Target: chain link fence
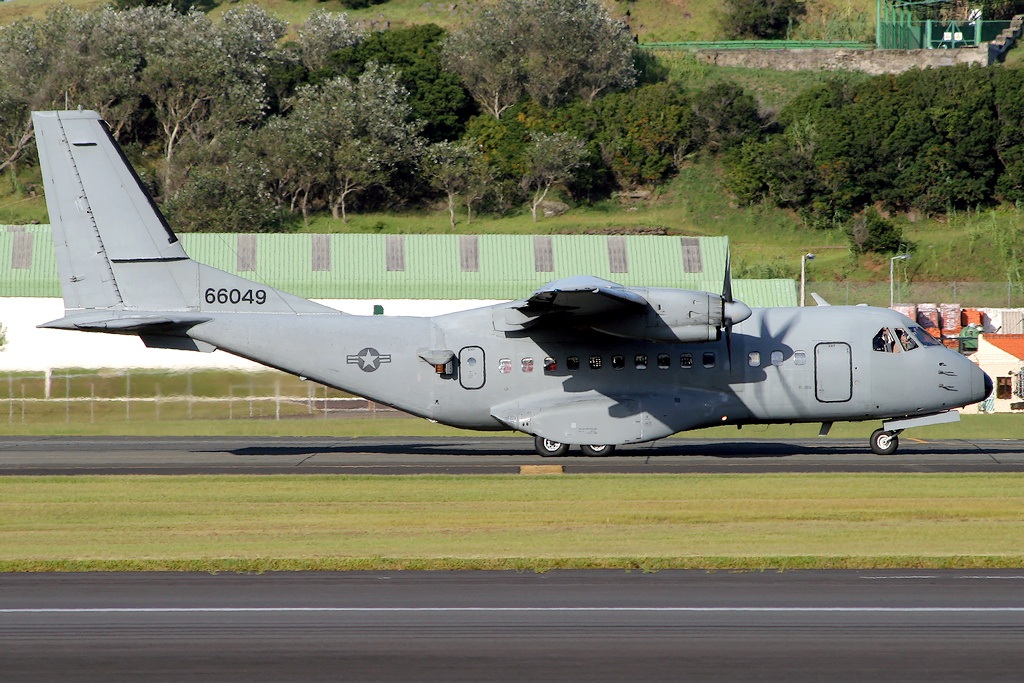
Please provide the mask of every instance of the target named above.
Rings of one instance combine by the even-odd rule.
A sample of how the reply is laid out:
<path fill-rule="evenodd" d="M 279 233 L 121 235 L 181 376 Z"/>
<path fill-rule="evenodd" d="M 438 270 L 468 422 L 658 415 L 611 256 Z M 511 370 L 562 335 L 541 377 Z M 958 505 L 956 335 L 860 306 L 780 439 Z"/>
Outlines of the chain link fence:
<path fill-rule="evenodd" d="M 145 370 L 61 370 L 42 372 L 13 372 L 0 375 L 0 407 L 5 397 L 8 424 L 42 421 L 52 422 L 167 421 L 194 420 L 302 419 L 353 416 L 365 417 L 383 413 L 395 415 L 397 411 L 327 387 L 277 372 L 248 373 L 229 371 L 206 371 L 180 372 Z"/>
<path fill-rule="evenodd" d="M 902 282 L 893 282 L 892 292 L 895 303 L 955 303 L 964 307 L 979 308 L 1024 308 L 1024 283 L 1006 281 L 1001 282 Z M 850 305 L 865 304 L 873 306 L 886 307 L 890 306 L 890 287 L 888 282 L 878 283 L 810 281 L 806 282 L 807 305 L 814 305 L 809 295 L 816 292 L 832 305 Z"/>

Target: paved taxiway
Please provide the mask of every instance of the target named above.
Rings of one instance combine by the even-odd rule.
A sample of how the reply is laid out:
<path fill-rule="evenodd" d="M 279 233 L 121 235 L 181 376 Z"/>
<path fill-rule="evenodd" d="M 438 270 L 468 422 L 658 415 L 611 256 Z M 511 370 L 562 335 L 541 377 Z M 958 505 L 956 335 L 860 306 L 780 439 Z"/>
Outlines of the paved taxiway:
<path fill-rule="evenodd" d="M 0 474 L 64 474 L 341 473 L 364 474 L 457 473 L 512 473 L 529 464 L 562 464 L 567 472 L 697 472 L 1024 472 L 1024 441 L 1006 440 L 965 441 L 961 440 L 922 441 L 905 437 L 898 452 L 888 457 L 871 454 L 866 439 L 742 440 L 672 439 L 620 449 L 610 458 L 542 458 L 534 454 L 531 439 L 502 437 L 424 438 L 200 437 L 193 438 L 79 437 L 0 437 Z"/>
<path fill-rule="evenodd" d="M 502 572 L 382 572 L 221 575 L 163 573 L 123 574 L 0 574 L 0 680 L 21 681 L 456 681 L 651 681 L 684 680 L 749 681 L 1016 681 L 1024 668 L 1024 571 L 798 571 L 785 573 L 560 571 L 541 574 Z"/>

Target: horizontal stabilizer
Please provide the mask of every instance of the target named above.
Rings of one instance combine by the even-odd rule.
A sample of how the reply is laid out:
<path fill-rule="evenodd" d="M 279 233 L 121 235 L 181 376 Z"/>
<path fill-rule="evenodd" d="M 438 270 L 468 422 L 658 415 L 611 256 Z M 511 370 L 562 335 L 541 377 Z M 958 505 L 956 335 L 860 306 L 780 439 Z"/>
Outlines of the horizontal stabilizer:
<path fill-rule="evenodd" d="M 172 328 L 183 329 L 211 320 L 211 317 L 201 316 L 135 315 L 116 316 L 111 317 L 109 311 L 97 312 L 95 314 L 73 315 L 38 325 L 39 328 L 60 329 L 114 333 L 135 334 L 145 331 Z"/>

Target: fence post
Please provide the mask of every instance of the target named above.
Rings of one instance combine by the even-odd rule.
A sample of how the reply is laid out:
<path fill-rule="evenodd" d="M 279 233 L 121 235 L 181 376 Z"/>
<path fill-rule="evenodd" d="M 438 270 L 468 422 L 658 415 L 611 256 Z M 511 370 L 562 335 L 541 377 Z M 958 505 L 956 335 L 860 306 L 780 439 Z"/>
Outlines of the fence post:
<path fill-rule="evenodd" d="M 70 376 L 68 370 L 65 373 L 65 403 L 66 409 L 65 422 L 68 423 L 70 422 Z"/>
<path fill-rule="evenodd" d="M 126 384 L 126 402 L 125 406 L 126 414 L 126 421 L 130 421 L 131 417 L 130 416 L 131 388 L 131 377 L 130 370 L 125 370 Z"/>
<path fill-rule="evenodd" d="M 279 421 L 280 419 L 280 379 L 275 380 L 275 419 Z"/>
<path fill-rule="evenodd" d="M 95 384 L 94 382 L 90 384 L 91 395 L 90 404 L 90 422 L 95 424 Z"/>
<path fill-rule="evenodd" d="M 186 390 L 187 396 L 187 416 L 190 421 L 192 418 L 193 398 L 192 379 L 192 372 L 190 369 L 187 374 Z"/>

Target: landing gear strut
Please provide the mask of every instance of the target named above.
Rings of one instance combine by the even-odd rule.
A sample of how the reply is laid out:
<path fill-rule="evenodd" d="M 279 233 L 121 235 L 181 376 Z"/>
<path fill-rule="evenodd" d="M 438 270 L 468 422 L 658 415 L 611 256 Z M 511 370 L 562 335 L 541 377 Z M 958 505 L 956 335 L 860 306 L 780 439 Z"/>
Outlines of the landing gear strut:
<path fill-rule="evenodd" d="M 870 438 L 870 445 L 871 449 L 875 454 L 882 455 L 889 455 L 893 453 L 897 450 L 899 444 L 898 431 L 888 431 L 881 429 L 877 429 L 872 434 Z"/>

